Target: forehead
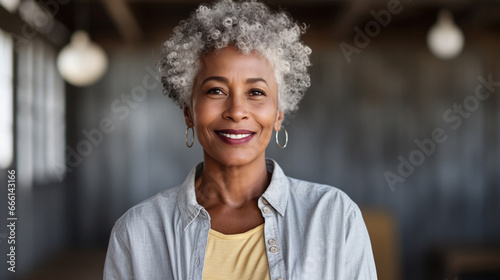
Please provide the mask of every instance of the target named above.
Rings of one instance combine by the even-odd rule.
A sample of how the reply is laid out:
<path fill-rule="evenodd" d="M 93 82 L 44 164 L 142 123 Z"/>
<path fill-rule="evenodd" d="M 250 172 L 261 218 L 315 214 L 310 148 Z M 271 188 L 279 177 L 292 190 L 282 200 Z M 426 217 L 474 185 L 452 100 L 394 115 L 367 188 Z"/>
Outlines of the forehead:
<path fill-rule="evenodd" d="M 211 51 L 202 57 L 201 62 L 201 68 L 198 76 L 219 75 L 225 76 L 232 75 L 242 75 L 254 78 L 265 78 L 274 80 L 274 70 L 270 62 L 263 56 L 255 52 L 250 52 L 248 55 L 243 53 L 233 46 L 228 46 L 228 47 L 215 51 Z"/>

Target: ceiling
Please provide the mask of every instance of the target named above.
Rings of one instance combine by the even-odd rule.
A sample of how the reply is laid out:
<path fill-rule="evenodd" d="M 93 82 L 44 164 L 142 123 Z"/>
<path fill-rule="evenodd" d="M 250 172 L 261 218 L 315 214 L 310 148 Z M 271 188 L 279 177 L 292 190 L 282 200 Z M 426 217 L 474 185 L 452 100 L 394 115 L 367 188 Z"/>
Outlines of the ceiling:
<path fill-rule="evenodd" d="M 386 8 L 389 3 L 399 3 L 403 9 L 399 14 L 392 16 L 391 23 L 387 28 L 395 32 L 402 30 L 406 32 L 424 32 L 435 22 L 438 11 L 442 8 L 446 8 L 452 11 L 458 25 L 466 32 L 496 34 L 500 37 L 500 1 L 495 0 L 363 0 L 274 0 L 264 2 L 274 9 L 284 9 L 291 13 L 294 18 L 311 26 L 309 30 L 314 30 L 340 40 L 348 36 L 352 37 L 354 26 L 362 26 L 374 18 L 369 11 L 379 11 Z M 166 38 L 171 31 L 173 25 L 185 18 L 201 3 L 206 3 L 206 1 L 185 0 L 57 0 L 61 3 L 54 17 L 71 31 L 82 28 L 89 31 L 93 39 L 101 43 L 134 45 L 146 42 L 153 43 Z M 36 0 L 41 4 L 48 2 L 43 0 Z"/>

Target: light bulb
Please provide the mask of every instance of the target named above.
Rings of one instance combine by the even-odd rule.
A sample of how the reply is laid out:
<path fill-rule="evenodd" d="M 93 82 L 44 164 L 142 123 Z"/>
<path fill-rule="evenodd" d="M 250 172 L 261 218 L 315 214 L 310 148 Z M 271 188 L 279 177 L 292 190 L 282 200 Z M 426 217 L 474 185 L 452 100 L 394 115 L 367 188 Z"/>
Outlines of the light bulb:
<path fill-rule="evenodd" d="M 8 11 L 12 13 L 14 13 L 17 9 L 20 3 L 20 0 L 0 0 L 0 6 L 2 6 Z"/>
<path fill-rule="evenodd" d="M 85 31 L 77 31 L 72 35 L 70 44 L 64 47 L 59 54 L 57 61 L 57 67 L 62 77 L 69 83 L 76 86 L 87 86 L 93 84 L 103 76 L 107 68 L 108 61 L 106 55 L 101 47 L 91 41 L 88 35 Z"/>
<path fill-rule="evenodd" d="M 451 59 L 455 57 L 460 53 L 463 48 L 464 42 L 464 37 L 462 31 L 454 24 L 452 13 L 446 10 L 441 10 L 438 16 L 437 22 L 433 25 L 429 31 L 427 39 L 427 43 L 430 50 L 436 57 L 443 59 Z"/>

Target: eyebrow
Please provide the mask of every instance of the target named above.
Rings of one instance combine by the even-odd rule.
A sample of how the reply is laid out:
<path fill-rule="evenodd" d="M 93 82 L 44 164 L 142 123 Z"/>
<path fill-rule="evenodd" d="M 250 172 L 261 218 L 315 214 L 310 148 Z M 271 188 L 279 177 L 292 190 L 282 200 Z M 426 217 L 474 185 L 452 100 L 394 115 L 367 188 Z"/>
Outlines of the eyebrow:
<path fill-rule="evenodd" d="M 218 76 L 211 76 L 209 77 L 208 77 L 202 81 L 202 85 L 209 81 L 213 80 L 226 83 L 228 82 L 228 79 L 224 77 Z"/>
<path fill-rule="evenodd" d="M 202 81 L 202 85 L 206 83 L 207 82 L 212 80 L 221 82 L 228 83 L 228 79 L 224 77 L 220 76 L 211 76 L 206 78 Z M 251 84 L 259 82 L 263 82 L 267 85 L 268 85 L 267 81 L 265 79 L 261 78 L 249 78 L 246 80 L 246 84 Z"/>

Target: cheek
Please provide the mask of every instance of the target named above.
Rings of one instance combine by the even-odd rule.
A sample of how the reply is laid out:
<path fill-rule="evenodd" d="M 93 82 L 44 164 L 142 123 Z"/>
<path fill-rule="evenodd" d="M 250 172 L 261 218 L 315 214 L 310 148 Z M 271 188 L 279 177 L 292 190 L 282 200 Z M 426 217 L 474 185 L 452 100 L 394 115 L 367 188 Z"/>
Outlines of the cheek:
<path fill-rule="evenodd" d="M 212 106 L 202 99 L 193 98 L 193 119 L 195 123 L 195 126 L 199 126 L 210 119 L 211 118 L 210 116 L 214 114 L 214 111 Z"/>
<path fill-rule="evenodd" d="M 214 125 L 220 117 L 220 111 L 217 107 L 213 102 L 209 102 L 198 100 L 198 102 L 193 102 L 193 120 L 198 139 L 200 143 L 203 147 L 203 144 L 209 142 L 213 136 L 212 131 L 214 129 Z"/>
<path fill-rule="evenodd" d="M 272 130 L 274 129 L 274 125 L 277 117 L 277 106 L 274 104 L 262 104 L 262 106 L 258 106 L 256 107 L 254 112 L 256 112 L 255 116 L 262 127 L 267 130 Z"/>

